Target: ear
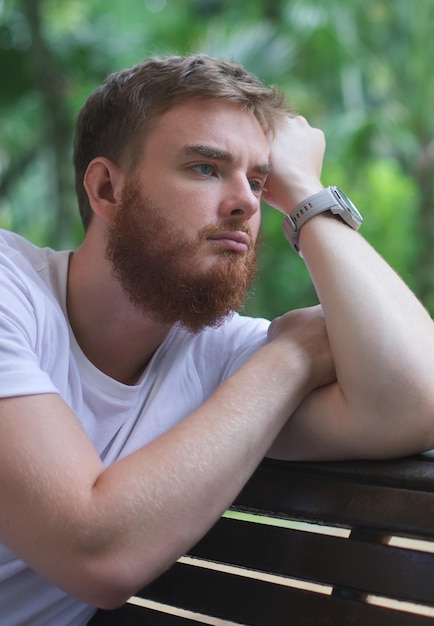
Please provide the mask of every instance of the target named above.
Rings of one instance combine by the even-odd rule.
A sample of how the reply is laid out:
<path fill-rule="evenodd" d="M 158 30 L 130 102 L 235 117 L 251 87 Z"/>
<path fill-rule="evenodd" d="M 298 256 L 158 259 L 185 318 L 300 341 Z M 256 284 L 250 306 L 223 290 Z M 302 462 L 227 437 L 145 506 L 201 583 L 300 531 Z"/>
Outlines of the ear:
<path fill-rule="evenodd" d="M 83 182 L 88 196 L 90 205 L 96 215 L 108 223 L 113 219 L 117 206 L 124 180 L 124 175 L 121 169 L 114 163 L 110 160 L 104 157 L 97 157 L 90 162 L 86 171 Z"/>

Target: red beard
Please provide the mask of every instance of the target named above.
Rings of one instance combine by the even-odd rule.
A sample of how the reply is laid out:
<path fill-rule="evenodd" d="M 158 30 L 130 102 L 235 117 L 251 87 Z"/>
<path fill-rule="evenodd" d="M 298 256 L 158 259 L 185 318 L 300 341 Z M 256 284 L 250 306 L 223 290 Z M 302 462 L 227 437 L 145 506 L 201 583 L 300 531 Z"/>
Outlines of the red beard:
<path fill-rule="evenodd" d="M 224 230 L 240 230 L 251 234 L 246 223 L 238 219 L 220 226 L 209 226 L 201 230 L 194 240 L 187 240 L 173 223 L 165 218 L 164 209 L 154 205 L 140 194 L 135 184 L 131 181 L 125 184 L 116 217 L 108 228 L 106 255 L 111 262 L 113 275 L 121 284 L 130 301 L 143 313 L 159 322 L 170 324 L 178 322 L 192 332 L 197 332 L 205 327 L 220 325 L 227 316 L 242 308 L 256 273 L 257 247 L 252 243 L 245 256 L 223 248 L 219 258 L 210 269 L 202 270 L 200 266 L 200 251 L 210 234 Z"/>

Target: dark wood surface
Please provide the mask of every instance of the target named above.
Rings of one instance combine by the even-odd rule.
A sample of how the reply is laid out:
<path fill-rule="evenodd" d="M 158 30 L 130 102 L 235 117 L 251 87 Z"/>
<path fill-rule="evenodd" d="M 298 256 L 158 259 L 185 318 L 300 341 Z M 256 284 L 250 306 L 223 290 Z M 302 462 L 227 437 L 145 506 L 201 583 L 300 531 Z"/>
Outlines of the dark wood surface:
<path fill-rule="evenodd" d="M 335 463 L 285 463 L 265 460 L 234 502 L 233 510 L 349 529 L 350 538 L 307 532 L 301 527 L 284 528 L 223 517 L 190 552 L 200 565 L 203 561 L 234 566 L 259 573 L 257 579 L 195 566 L 185 562 L 179 563 L 136 595 L 146 599 L 221 619 L 253 626 L 419 626 L 434 624 L 434 554 L 415 547 L 406 549 L 390 546 L 385 543 L 389 536 L 404 536 L 434 543 L 434 458 L 422 456 L 390 461 Z M 198 621 L 145 608 L 128 605 L 117 611 L 97 613 L 91 624 L 95 626 L 134 626 L 141 624 L 160 626 L 188 626 Z M 407 611 L 386 608 L 365 602 L 370 595 L 425 605 L 432 610 L 432 618 Z M 327 595 L 258 579 L 265 573 L 331 586 L 333 593 Z"/>
<path fill-rule="evenodd" d="M 392 530 L 399 534 L 409 534 L 434 536 L 434 458 L 419 456 L 400 460 L 384 461 L 325 463 L 288 463 L 269 461 L 263 463 L 238 497 L 235 503 L 236 508 L 269 512 L 294 519 L 317 521 L 321 523 L 330 523 L 353 527 L 362 526 L 388 532 Z"/>

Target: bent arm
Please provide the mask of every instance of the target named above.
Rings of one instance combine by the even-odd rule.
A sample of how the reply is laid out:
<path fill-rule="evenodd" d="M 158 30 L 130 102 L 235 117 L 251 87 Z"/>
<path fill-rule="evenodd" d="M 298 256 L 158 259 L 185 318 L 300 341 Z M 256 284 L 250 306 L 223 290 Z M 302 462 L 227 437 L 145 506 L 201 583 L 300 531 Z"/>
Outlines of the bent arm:
<path fill-rule="evenodd" d="M 286 458 L 309 459 L 374 458 L 407 455 L 434 447 L 434 325 L 431 318 L 412 292 L 364 238 L 337 218 L 325 213 L 311 219 L 301 228 L 299 244 L 324 312 L 329 340 L 336 370 L 337 384 L 316 391 L 309 396 L 290 420 L 270 453 Z M 287 173 L 285 180 L 294 176 L 297 183 L 294 188 L 287 188 L 281 196 L 280 210 L 288 212 L 300 201 L 318 191 L 319 180 L 315 180 L 315 176 L 305 177 L 300 158 L 299 171 Z M 312 144 L 307 127 L 302 123 L 297 132 L 305 132 L 305 142 Z M 303 158 L 310 159 L 304 152 Z"/>
<path fill-rule="evenodd" d="M 108 608 L 116 606 L 163 571 L 199 539 L 230 504 L 266 452 L 287 418 L 322 377 L 325 367 L 314 364 L 314 341 L 307 345 L 300 345 L 300 332 L 296 331 L 293 336 L 264 346 L 199 408 L 175 427 L 142 449 L 105 469 L 80 424 L 64 402 L 55 394 L 18 397 L 0 400 L 0 422 L 3 428 L 0 443 L 0 499 L 3 505 L 0 520 L 0 541 L 46 579 L 85 602 Z M 317 319 L 318 335 L 324 335 L 324 323 Z"/>
<path fill-rule="evenodd" d="M 412 454 L 434 447 L 434 325 L 428 313 L 402 281 L 361 236 L 336 220 L 324 217 L 313 220 L 303 234 L 303 253 L 323 307 L 332 355 L 335 363 L 337 383 L 314 391 L 303 402 L 286 425 L 269 454 L 280 458 L 311 459 L 382 458 Z"/>

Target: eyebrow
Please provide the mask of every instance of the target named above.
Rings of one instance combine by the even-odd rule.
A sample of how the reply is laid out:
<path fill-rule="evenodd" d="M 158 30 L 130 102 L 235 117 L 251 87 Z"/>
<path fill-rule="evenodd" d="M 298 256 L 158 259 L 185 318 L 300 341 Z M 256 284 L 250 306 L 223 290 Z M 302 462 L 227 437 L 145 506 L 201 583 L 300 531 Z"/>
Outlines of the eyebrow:
<path fill-rule="evenodd" d="M 182 151 L 185 155 L 196 155 L 221 161 L 225 161 L 231 164 L 234 160 L 233 154 L 231 152 L 205 144 L 192 144 L 184 147 Z M 265 163 L 260 163 L 255 165 L 252 169 L 260 174 L 268 175 L 271 171 L 271 166 L 269 162 Z"/>

